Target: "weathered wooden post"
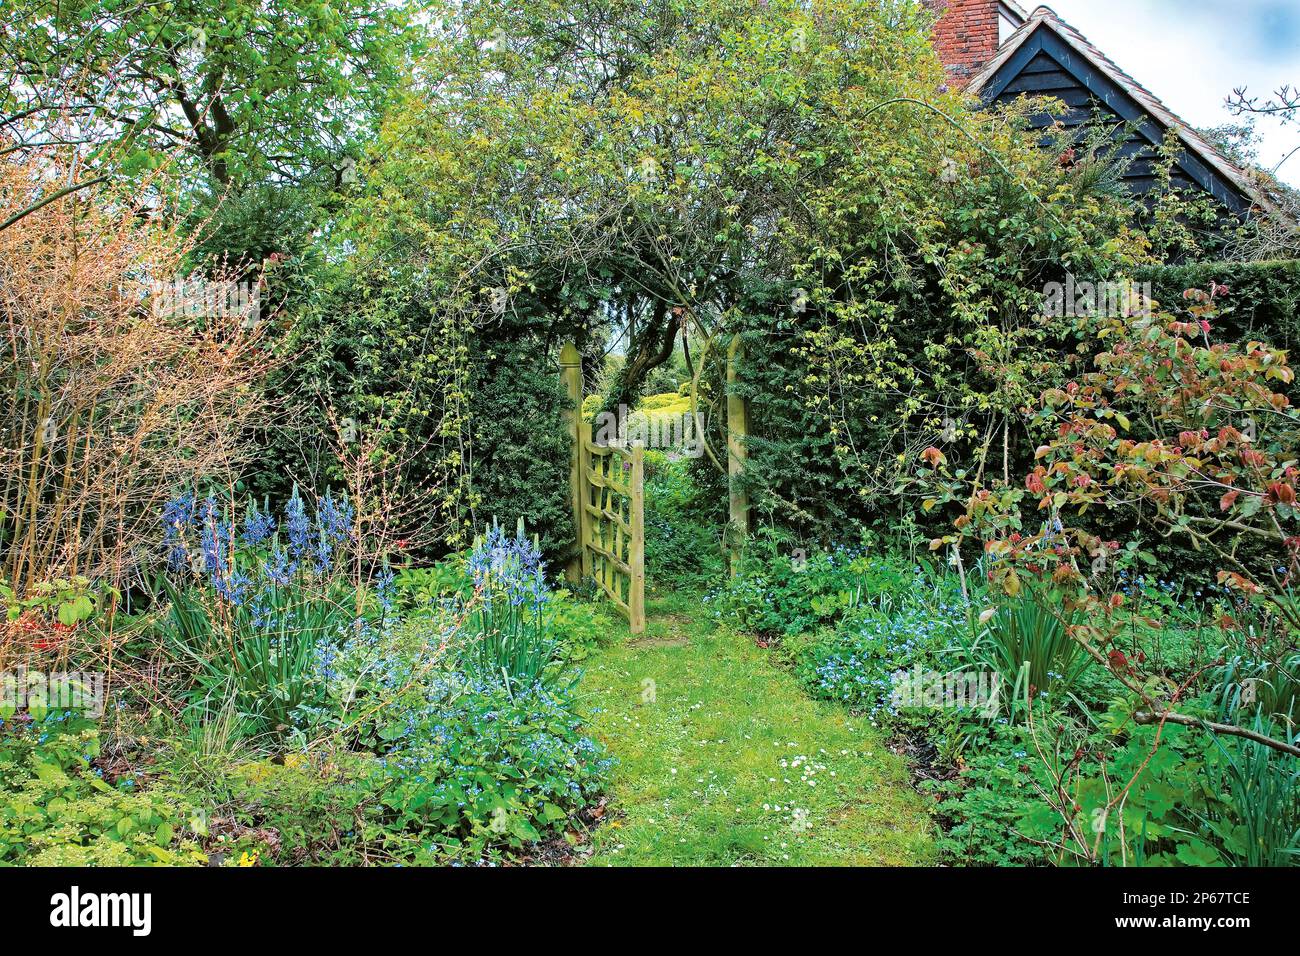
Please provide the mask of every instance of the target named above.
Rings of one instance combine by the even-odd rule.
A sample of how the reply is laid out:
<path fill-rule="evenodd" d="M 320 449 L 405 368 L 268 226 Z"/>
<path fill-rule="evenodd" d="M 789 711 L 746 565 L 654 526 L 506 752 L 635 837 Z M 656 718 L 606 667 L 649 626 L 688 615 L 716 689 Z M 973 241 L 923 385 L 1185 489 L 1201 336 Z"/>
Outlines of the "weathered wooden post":
<path fill-rule="evenodd" d="M 570 491 L 576 541 L 576 549 L 566 565 L 566 579 L 572 582 L 579 582 L 587 570 L 585 566 L 587 562 L 585 526 L 586 516 L 583 498 L 584 460 L 582 405 L 584 397 L 580 354 L 573 342 L 569 341 L 563 345 L 560 355 L 560 366 L 569 401 L 565 413 L 565 420 L 569 430 L 571 447 L 570 464 Z"/>
<path fill-rule="evenodd" d="M 629 595 L 629 609 L 630 629 L 633 634 L 643 633 L 647 627 L 644 602 L 645 576 L 644 528 L 644 443 L 637 440 L 631 450 L 630 514 L 631 534 L 629 561 L 631 576 Z"/>
<path fill-rule="evenodd" d="M 737 573 L 741 554 L 749 532 L 749 494 L 741 485 L 747 456 L 748 417 L 745 399 L 737 392 L 737 366 L 743 355 L 742 337 L 738 334 L 732 338 L 729 348 L 726 370 L 727 404 L 727 435 L 730 533 L 730 569 L 733 576 Z"/>

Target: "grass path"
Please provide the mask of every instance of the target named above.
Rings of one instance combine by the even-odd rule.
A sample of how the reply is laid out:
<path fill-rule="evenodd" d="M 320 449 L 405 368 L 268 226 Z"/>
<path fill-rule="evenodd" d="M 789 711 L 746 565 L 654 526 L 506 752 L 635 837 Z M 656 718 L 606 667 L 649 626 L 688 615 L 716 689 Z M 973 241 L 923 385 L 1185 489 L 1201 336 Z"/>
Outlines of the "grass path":
<path fill-rule="evenodd" d="M 617 757 L 608 820 L 596 831 L 590 863 L 598 865 L 903 865 L 928 863 L 932 858 L 929 821 L 901 759 L 888 750 L 876 729 L 833 705 L 815 702 L 748 637 L 713 627 L 707 608 L 694 595 L 650 596 L 648 633 L 633 642 L 630 637 L 589 659 L 581 687 L 595 733 Z"/>

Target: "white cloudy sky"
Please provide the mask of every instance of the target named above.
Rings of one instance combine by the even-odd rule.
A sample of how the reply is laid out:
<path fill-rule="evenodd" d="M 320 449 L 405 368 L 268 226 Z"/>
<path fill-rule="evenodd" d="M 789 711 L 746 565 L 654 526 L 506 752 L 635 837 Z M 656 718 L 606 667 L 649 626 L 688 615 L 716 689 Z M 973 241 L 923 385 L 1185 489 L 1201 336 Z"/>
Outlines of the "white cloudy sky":
<path fill-rule="evenodd" d="M 1300 0 L 1054 0 L 1048 5 L 1189 123 L 1198 128 L 1222 125 L 1232 120 L 1223 103 L 1235 87 L 1247 86 L 1249 94 L 1264 97 L 1283 84 L 1300 87 Z M 1275 120 L 1260 117 L 1256 127 L 1263 137 L 1258 162 L 1269 169 L 1300 144 L 1300 125 L 1282 126 Z M 1298 152 L 1279 169 L 1279 177 L 1300 186 L 1300 156 Z M 1031 11 L 1037 4 L 1021 0 L 1021 6 Z"/>

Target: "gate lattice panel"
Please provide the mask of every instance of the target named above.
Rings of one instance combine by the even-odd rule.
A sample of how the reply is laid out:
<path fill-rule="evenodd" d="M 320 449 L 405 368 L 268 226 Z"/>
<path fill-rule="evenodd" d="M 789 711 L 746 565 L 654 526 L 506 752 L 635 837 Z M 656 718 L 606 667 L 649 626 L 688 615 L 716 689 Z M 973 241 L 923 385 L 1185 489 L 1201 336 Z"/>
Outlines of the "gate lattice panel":
<path fill-rule="evenodd" d="M 598 445 L 587 436 L 585 427 L 581 436 L 580 486 L 582 551 L 581 556 L 583 577 L 591 577 L 628 619 L 632 633 L 643 633 L 646 623 L 644 601 L 645 566 L 644 553 L 644 449 L 639 441 L 629 448 L 618 445 Z"/>

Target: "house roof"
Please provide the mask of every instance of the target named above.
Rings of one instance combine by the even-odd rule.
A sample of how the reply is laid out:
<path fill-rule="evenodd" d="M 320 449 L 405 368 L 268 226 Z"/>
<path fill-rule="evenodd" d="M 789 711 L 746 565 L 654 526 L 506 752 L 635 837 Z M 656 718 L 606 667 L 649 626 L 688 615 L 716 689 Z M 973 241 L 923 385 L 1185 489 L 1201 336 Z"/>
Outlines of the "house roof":
<path fill-rule="evenodd" d="M 997 95 L 1014 75 L 1000 76 L 1003 70 L 1031 40 L 1045 30 L 1050 32 L 1132 100 L 1165 130 L 1174 129 L 1186 149 L 1248 200 L 1265 208 L 1273 206 L 1261 184 L 1248 172 L 1229 160 L 1216 148 L 1164 104 L 1161 100 L 1115 63 L 1076 29 L 1061 19 L 1049 6 L 1038 6 L 999 49 L 996 55 L 971 78 L 967 91 L 989 100 Z"/>
<path fill-rule="evenodd" d="M 1016 0 L 999 0 L 1001 6 L 1005 7 L 1007 11 L 1018 24 L 1023 22 L 1028 16 L 1026 10 L 1017 3 Z"/>

